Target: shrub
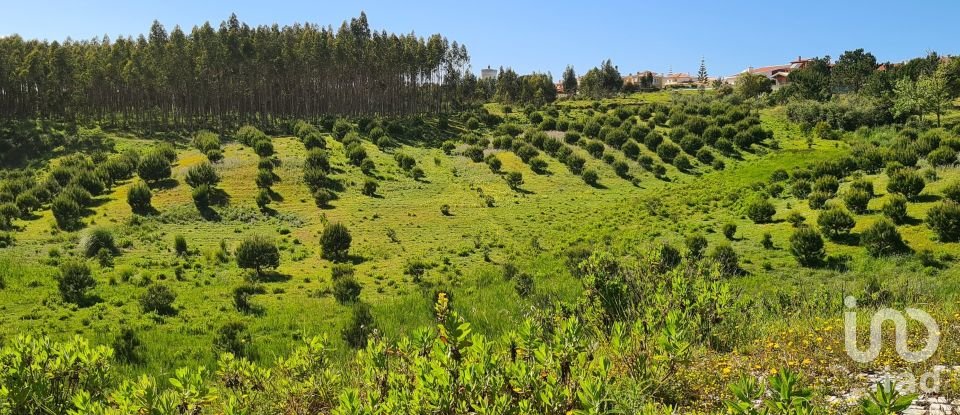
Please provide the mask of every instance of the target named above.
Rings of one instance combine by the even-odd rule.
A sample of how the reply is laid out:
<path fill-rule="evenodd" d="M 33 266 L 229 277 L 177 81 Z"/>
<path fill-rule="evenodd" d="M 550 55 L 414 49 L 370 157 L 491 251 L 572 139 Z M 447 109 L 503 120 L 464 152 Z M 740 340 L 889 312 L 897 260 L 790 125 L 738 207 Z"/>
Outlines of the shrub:
<path fill-rule="evenodd" d="M 949 147 L 942 146 L 928 154 L 927 159 L 930 164 L 934 166 L 949 166 L 957 163 L 957 151 Z"/>
<path fill-rule="evenodd" d="M 202 185 L 207 185 L 212 187 L 219 183 L 220 178 L 213 166 L 208 162 L 203 162 L 193 166 L 188 170 L 184 181 L 191 187 L 196 187 Z"/>
<path fill-rule="evenodd" d="M 137 171 L 140 178 L 148 182 L 156 182 L 170 177 L 171 173 L 171 162 L 159 152 L 153 151 L 142 157 L 138 166 Z"/>
<path fill-rule="evenodd" d="M 523 178 L 521 172 L 510 172 L 505 175 L 505 180 L 511 189 L 516 190 L 523 184 Z"/>
<path fill-rule="evenodd" d="M 816 266 L 822 263 L 825 257 L 824 242 L 820 234 L 810 227 L 806 226 L 801 226 L 794 231 L 790 238 L 790 251 L 801 266 Z"/>
<path fill-rule="evenodd" d="M 681 151 L 679 147 L 672 143 L 663 143 L 657 148 L 656 152 L 658 156 L 665 162 L 672 162 L 673 160 Z"/>
<path fill-rule="evenodd" d="M 488 165 L 492 172 L 496 173 L 500 172 L 501 166 L 502 168 L 502 163 L 498 157 L 494 154 L 490 154 L 485 157 L 485 161 L 487 165 Z"/>
<path fill-rule="evenodd" d="M 804 179 L 799 179 L 794 181 L 793 185 L 791 187 L 791 194 L 795 197 L 799 199 L 804 199 L 808 197 L 812 190 L 811 185 L 809 181 Z"/>
<path fill-rule="evenodd" d="M 237 264 L 240 268 L 253 269 L 258 277 L 259 277 L 263 268 L 275 268 L 279 266 L 280 262 L 280 256 L 279 251 L 274 241 L 263 235 L 255 234 L 247 237 L 242 241 L 236 249 L 235 254 Z"/>
<path fill-rule="evenodd" d="M 955 180 L 947 185 L 943 190 L 943 194 L 946 199 L 956 202 L 960 203 L 960 180 Z"/>
<path fill-rule="evenodd" d="M 332 223 L 325 226 L 320 238 L 320 243 L 323 257 L 332 260 L 340 260 L 347 258 L 352 240 L 351 234 L 345 225 L 338 223 Z"/>
<path fill-rule="evenodd" d="M 362 189 L 362 194 L 373 197 L 375 195 L 378 188 L 378 182 L 372 179 L 365 179 Z"/>
<path fill-rule="evenodd" d="M 539 174 L 543 174 L 547 173 L 548 164 L 545 160 L 539 157 L 536 157 L 530 160 L 529 159 L 529 164 L 533 172 Z"/>
<path fill-rule="evenodd" d="M 253 150 L 258 156 L 263 157 L 268 157 L 274 154 L 274 148 L 272 142 L 269 138 L 266 138 L 255 141 L 252 145 Z"/>
<path fill-rule="evenodd" d="M 631 139 L 624 144 L 621 148 L 621 150 L 624 154 L 626 156 L 631 159 L 635 159 L 640 153 L 640 148 L 636 142 Z"/>
<path fill-rule="evenodd" d="M 945 242 L 957 241 L 960 240 L 960 204 L 951 200 L 947 200 L 933 207 L 928 211 L 926 221 L 928 225 L 937 235 L 940 241 Z"/>
<path fill-rule="evenodd" d="M 916 198 L 922 191 L 925 185 L 923 178 L 916 171 L 905 169 L 900 169 L 891 175 L 887 186 L 887 190 L 892 193 L 898 193 L 904 195 L 907 199 L 912 200 Z"/>
<path fill-rule="evenodd" d="M 717 264 L 722 274 L 726 276 L 730 276 L 739 273 L 740 270 L 738 256 L 732 247 L 727 243 L 721 243 L 713 248 L 709 256 L 712 261 Z"/>
<path fill-rule="evenodd" d="M 82 214 L 82 208 L 77 202 L 65 194 L 62 194 L 55 198 L 51 205 L 52 212 L 58 226 L 62 229 L 68 230 L 76 227 Z"/>
<path fill-rule="evenodd" d="M 210 204 L 211 188 L 206 185 L 200 185 L 192 190 L 191 195 L 195 205 L 199 210 L 204 210 L 208 208 Z"/>
<path fill-rule="evenodd" d="M 862 233 L 860 237 L 861 244 L 866 247 L 868 253 L 874 257 L 879 257 L 891 255 L 903 251 L 906 246 L 895 225 L 890 221 L 886 219 L 881 219 L 873 224 Z"/>
<path fill-rule="evenodd" d="M 80 244 L 81 253 L 87 258 L 91 258 L 98 254 L 102 250 L 106 250 L 112 254 L 117 252 L 117 250 L 113 235 L 108 229 L 98 228 L 90 231 L 81 239 Z"/>
<path fill-rule="evenodd" d="M 440 208 L 441 214 L 445 216 L 449 216 L 451 215 L 450 210 L 450 206 L 447 204 L 443 204 Z"/>
<path fill-rule="evenodd" d="M 165 285 L 153 283 L 149 286 L 144 294 L 140 297 L 139 302 L 144 313 L 155 312 L 161 315 L 169 315 L 174 313 L 173 303 L 176 299 L 176 294 Z"/>
<path fill-rule="evenodd" d="M 336 195 L 331 191 L 327 189 L 319 188 L 313 191 L 313 197 L 315 202 L 318 207 L 328 207 L 330 202 L 336 199 Z"/>
<path fill-rule="evenodd" d="M 687 257 L 694 260 L 701 259 L 708 244 L 707 238 L 700 234 L 693 234 L 685 237 L 685 245 L 687 249 Z"/>
<path fill-rule="evenodd" d="M 677 249 L 670 245 L 665 243 L 660 243 L 656 251 L 657 257 L 657 266 L 664 270 L 673 269 L 681 263 L 682 259 L 681 253 Z"/>
<path fill-rule="evenodd" d="M 629 166 L 624 160 L 619 160 L 613 163 L 613 168 L 616 174 L 621 177 L 627 178 L 629 175 Z"/>
<path fill-rule="evenodd" d="M 442 143 L 441 148 L 441 149 L 445 154 L 449 155 L 456 149 L 456 145 L 453 141 L 449 140 L 447 140 Z"/>
<path fill-rule="evenodd" d="M 255 182 L 258 188 L 268 188 L 272 186 L 274 182 L 274 174 L 272 171 L 265 169 L 259 169 L 255 177 Z"/>
<path fill-rule="evenodd" d="M 765 232 L 762 236 L 761 242 L 761 246 L 765 249 L 769 250 L 774 248 L 774 244 L 772 239 L 772 235 L 768 232 Z"/>
<path fill-rule="evenodd" d="M 599 175 L 595 170 L 591 169 L 586 169 L 582 174 L 582 178 L 584 182 L 592 186 L 596 186 L 598 183 Z"/>
<path fill-rule="evenodd" d="M 821 212 L 818 217 L 817 223 L 823 233 L 832 238 L 838 238 L 849 233 L 855 225 L 855 219 L 847 212 L 839 207 L 834 207 Z"/>
<path fill-rule="evenodd" d="M 851 211 L 855 213 L 861 214 L 866 212 L 868 204 L 872 197 L 872 195 L 863 189 L 852 188 L 844 193 L 842 197 L 847 208 Z"/>
<path fill-rule="evenodd" d="M 82 303 L 85 299 L 87 291 L 96 286 L 96 280 L 92 277 L 90 268 L 84 262 L 72 260 L 62 263 L 59 268 L 59 274 L 57 278 L 58 289 L 63 300 L 70 303 L 78 304 Z"/>
<path fill-rule="evenodd" d="M 305 166 L 318 169 L 325 173 L 330 171 L 330 165 L 328 153 L 324 149 L 315 148 L 308 151 L 305 161 Z"/>
<path fill-rule="evenodd" d="M 70 184 L 64 188 L 61 192 L 62 195 L 70 198 L 82 207 L 90 205 L 94 199 L 91 193 L 81 186 L 77 184 Z"/>
<path fill-rule="evenodd" d="M 139 351 L 141 347 L 141 341 L 135 331 L 128 327 L 123 327 L 114 339 L 112 343 L 112 349 L 114 353 L 114 357 L 121 363 L 139 363 L 141 359 Z"/>
<path fill-rule="evenodd" d="M 733 240 L 735 236 L 737 229 L 737 225 L 733 223 L 727 223 L 722 226 L 722 234 L 729 240 Z"/>
<path fill-rule="evenodd" d="M 362 290 L 362 287 L 353 275 L 346 275 L 333 279 L 333 287 L 332 289 L 334 298 L 341 304 L 354 303 L 358 301 Z"/>
<path fill-rule="evenodd" d="M 795 228 L 801 226 L 805 222 L 805 218 L 800 212 L 793 211 L 788 215 L 786 220 Z"/>
<path fill-rule="evenodd" d="M 823 209 L 826 205 L 826 203 L 832 196 L 832 194 L 825 192 L 816 191 L 809 194 L 808 199 L 809 208 L 817 210 Z"/>
<path fill-rule="evenodd" d="M 245 145 L 250 146 L 254 143 L 261 140 L 268 139 L 268 137 L 260 130 L 255 127 L 248 125 L 244 125 L 238 129 L 234 136 L 237 141 Z"/>
<path fill-rule="evenodd" d="M 261 188 L 257 193 L 255 197 L 255 202 L 258 207 L 261 211 L 266 211 L 268 206 L 272 200 L 270 192 L 267 188 Z"/>
<path fill-rule="evenodd" d="M 345 150 L 346 157 L 350 162 L 352 164 L 359 167 L 362 163 L 368 157 L 366 151 L 362 145 L 358 142 L 354 142 L 347 146 Z"/>
<path fill-rule="evenodd" d="M 586 161 L 584 158 L 577 155 L 572 155 L 566 158 L 566 164 L 571 172 L 575 174 L 582 174 Z"/>
<path fill-rule="evenodd" d="M 873 183 L 867 180 L 859 179 L 853 182 L 852 182 L 850 187 L 851 189 L 860 190 L 866 193 L 870 196 L 874 196 L 874 188 Z"/>
<path fill-rule="evenodd" d="M 419 180 L 423 178 L 425 174 L 424 170 L 418 166 L 416 166 L 411 169 L 409 173 L 411 177 L 415 180 Z"/>
<path fill-rule="evenodd" d="M 672 164 L 679 170 L 685 172 L 692 168 L 692 164 L 689 157 L 685 154 L 680 154 L 673 158 Z"/>
<path fill-rule="evenodd" d="M 253 353 L 252 344 L 252 338 L 247 329 L 244 323 L 237 321 L 232 321 L 225 324 L 218 329 L 213 341 L 213 348 L 219 353 L 230 353 L 237 357 L 246 358 L 251 358 Z"/>
<path fill-rule="evenodd" d="M 663 140 L 662 136 L 656 131 L 652 131 L 646 135 L 644 139 L 644 144 L 649 150 L 653 151 L 657 151 L 658 147 L 662 144 Z"/>
<path fill-rule="evenodd" d="M 149 187 L 145 182 L 138 180 L 133 183 L 128 190 L 127 196 L 127 200 L 133 212 L 138 213 L 149 211 L 151 208 L 152 193 Z"/>
<path fill-rule="evenodd" d="M 341 332 L 342 337 L 347 344 L 356 349 L 361 349 L 366 347 L 369 337 L 376 329 L 376 323 L 370 310 L 370 306 L 365 303 L 358 303 L 353 306 L 350 320 L 345 328 Z"/>
<path fill-rule="evenodd" d="M 184 256 L 189 253 L 188 249 L 188 245 L 186 239 L 183 235 L 177 234 L 174 239 L 174 249 L 175 253 L 179 256 Z"/>
<path fill-rule="evenodd" d="M 756 196 L 747 204 L 747 216 L 755 223 L 761 224 L 771 222 L 773 217 L 776 213 L 776 207 L 767 199 L 764 197 Z"/>
<path fill-rule="evenodd" d="M 816 180 L 813 184 L 812 189 L 813 192 L 821 192 L 830 194 L 831 196 L 835 195 L 839 187 L 839 182 L 837 178 L 833 176 L 822 176 Z"/>
<path fill-rule="evenodd" d="M 777 169 L 771 174 L 770 181 L 773 182 L 781 182 L 785 181 L 789 179 L 789 175 L 787 171 L 783 169 Z"/>

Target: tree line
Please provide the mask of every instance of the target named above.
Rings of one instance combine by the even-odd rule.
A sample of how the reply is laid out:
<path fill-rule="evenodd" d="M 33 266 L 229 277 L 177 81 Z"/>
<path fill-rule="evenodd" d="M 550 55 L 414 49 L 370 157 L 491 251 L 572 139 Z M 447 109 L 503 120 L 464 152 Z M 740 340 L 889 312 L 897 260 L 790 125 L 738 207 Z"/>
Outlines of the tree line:
<path fill-rule="evenodd" d="M 423 38 L 413 34 L 401 35 L 370 30 L 365 13 L 335 29 L 308 23 L 289 26 L 248 26 L 233 15 L 216 28 L 207 22 L 186 32 L 178 26 L 169 32 L 156 20 L 146 36 L 58 41 L 26 40 L 17 35 L 0 38 L 0 114 L 8 118 L 49 118 L 76 121 L 94 120 L 118 126 L 201 128 L 210 127 L 222 129 L 248 123 L 265 125 L 289 118 L 311 119 L 324 115 L 354 115 L 365 114 L 400 115 L 450 112 L 473 100 L 476 79 L 469 71 L 469 58 L 465 47 L 436 34 Z"/>

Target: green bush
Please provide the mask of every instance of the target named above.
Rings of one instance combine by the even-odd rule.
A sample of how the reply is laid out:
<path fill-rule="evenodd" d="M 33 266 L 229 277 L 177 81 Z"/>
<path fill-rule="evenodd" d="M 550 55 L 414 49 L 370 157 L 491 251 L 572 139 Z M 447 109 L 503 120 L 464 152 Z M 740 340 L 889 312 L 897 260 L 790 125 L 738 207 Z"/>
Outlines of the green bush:
<path fill-rule="evenodd" d="M 112 348 L 115 358 L 122 363 L 139 363 L 142 359 L 140 352 L 142 342 L 136 332 L 132 329 L 128 327 L 123 327 L 114 339 L 112 343 Z"/>
<path fill-rule="evenodd" d="M 656 151 L 657 155 L 665 162 L 670 163 L 680 153 L 681 149 L 673 143 L 664 143 L 659 146 Z"/>
<path fill-rule="evenodd" d="M 378 188 L 378 182 L 372 179 L 365 179 L 362 189 L 362 194 L 369 196 L 375 196 Z"/>
<path fill-rule="evenodd" d="M 330 223 L 324 227 L 323 231 L 320 238 L 320 243 L 323 257 L 332 260 L 342 260 L 347 258 L 352 240 L 351 234 L 345 225 L 338 223 Z"/>
<path fill-rule="evenodd" d="M 867 212 L 867 207 L 873 195 L 862 189 L 856 188 L 851 188 L 843 194 L 842 198 L 847 208 L 854 213 L 861 214 Z"/>
<path fill-rule="evenodd" d="M 127 195 L 127 200 L 133 212 L 137 213 L 148 212 L 151 208 L 152 193 L 149 187 L 145 182 L 139 180 L 130 185 Z"/>
<path fill-rule="evenodd" d="M 689 171 L 693 167 L 690 158 L 685 154 L 679 154 L 673 158 L 672 163 L 677 169 L 684 172 Z"/>
<path fill-rule="evenodd" d="M 271 187 L 274 183 L 274 174 L 272 171 L 265 169 L 259 169 L 255 177 L 255 183 L 258 188 L 267 188 Z"/>
<path fill-rule="evenodd" d="M 582 174 L 586 161 L 584 158 L 578 155 L 572 155 L 566 158 L 566 164 L 570 171 L 574 174 Z"/>
<path fill-rule="evenodd" d="M 636 142 L 631 139 L 621 146 L 621 150 L 624 154 L 626 156 L 631 159 L 635 159 L 640 153 L 640 148 Z"/>
<path fill-rule="evenodd" d="M 98 254 L 101 250 L 106 250 L 112 254 L 116 253 L 118 250 L 115 244 L 113 235 L 109 230 L 102 228 L 97 228 L 89 231 L 80 241 L 80 252 L 87 258 L 91 258 Z"/>
<path fill-rule="evenodd" d="M 255 127 L 248 125 L 244 125 L 238 129 L 234 136 L 237 141 L 248 146 L 252 146 L 255 142 L 267 139 L 269 138 L 260 130 Z"/>
<path fill-rule="evenodd" d="M 960 180 L 955 180 L 948 184 L 943 190 L 943 194 L 946 199 L 956 202 L 960 203 Z"/>
<path fill-rule="evenodd" d="M 505 180 L 509 187 L 514 190 L 518 190 L 523 183 L 523 178 L 521 172 L 510 172 L 505 175 Z"/>
<path fill-rule="evenodd" d="M 253 357 L 252 337 L 249 333 L 245 324 L 238 321 L 232 321 L 225 324 L 218 329 L 213 341 L 213 346 L 217 354 L 224 353 L 230 353 L 237 357 L 249 359 Z"/>
<path fill-rule="evenodd" d="M 839 187 L 839 182 L 837 178 L 833 176 L 822 176 L 816 180 L 813 184 L 812 189 L 813 192 L 821 192 L 830 194 L 831 196 L 835 195 Z"/>
<path fill-rule="evenodd" d="M 848 212 L 841 208 L 837 207 L 833 207 L 824 211 L 819 214 L 817 222 L 822 232 L 831 238 L 838 238 L 848 234 L 855 225 L 855 220 Z"/>
<path fill-rule="evenodd" d="M 338 278 L 333 279 L 333 285 L 332 290 L 334 298 L 341 304 L 346 304 L 358 302 L 362 288 L 356 278 L 351 275 L 345 275 Z"/>
<path fill-rule="evenodd" d="M 211 188 L 206 185 L 201 185 L 194 188 L 191 193 L 192 198 L 196 207 L 200 210 L 204 210 L 208 208 L 210 204 Z"/>
<path fill-rule="evenodd" d="M 791 194 L 798 199 L 806 199 L 812 191 L 811 185 L 809 181 L 804 179 L 796 179 L 793 183 L 791 187 Z"/>
<path fill-rule="evenodd" d="M 923 191 L 925 184 L 924 180 L 916 171 L 905 169 L 900 169 L 890 176 L 887 188 L 888 192 L 903 194 L 909 201 L 914 199 Z"/>
<path fill-rule="evenodd" d="M 821 265 L 825 257 L 824 242 L 821 236 L 813 228 L 806 226 L 801 226 L 794 231 L 790 238 L 790 252 L 802 266 L 816 266 Z"/>
<path fill-rule="evenodd" d="M 236 310 L 242 313 L 249 313 L 255 311 L 257 307 L 249 301 L 253 295 L 266 293 L 266 291 L 261 285 L 244 284 L 233 289 L 233 299 Z"/>
<path fill-rule="evenodd" d="M 67 195 L 62 194 L 54 199 L 51 205 L 52 213 L 59 228 L 69 230 L 78 226 L 83 210 L 79 204 Z"/>
<path fill-rule="evenodd" d="M 860 237 L 860 241 L 870 255 L 874 257 L 880 257 L 895 254 L 904 251 L 906 246 L 895 225 L 890 221 L 886 219 L 881 219 L 873 224 L 862 233 Z"/>
<path fill-rule="evenodd" d="M 722 228 L 722 233 L 725 237 L 725 238 L 729 240 L 733 240 L 735 236 L 737 229 L 737 225 L 733 223 L 725 223 Z"/>
<path fill-rule="evenodd" d="M 139 302 L 144 313 L 154 312 L 161 315 L 170 315 L 176 313 L 172 305 L 176 299 L 176 295 L 168 286 L 154 283 L 149 286 L 144 294 L 140 297 Z"/>
<path fill-rule="evenodd" d="M 776 207 L 765 197 L 756 196 L 748 202 L 746 210 L 747 216 L 755 223 L 761 224 L 771 222 L 773 217 L 776 213 Z"/>
<path fill-rule="evenodd" d="M 345 149 L 345 155 L 352 165 L 359 167 L 362 163 L 368 156 L 364 147 L 359 142 L 355 142 L 348 145 Z"/>
<path fill-rule="evenodd" d="M 312 194 L 315 202 L 318 207 L 328 207 L 331 201 L 336 200 L 336 195 L 332 191 L 323 188 L 319 188 L 314 190 Z"/>
<path fill-rule="evenodd" d="M 734 249 L 727 243 L 722 243 L 715 246 L 709 256 L 710 260 L 714 262 L 719 268 L 722 275 L 729 276 L 738 274 L 740 270 L 738 257 Z"/>
<path fill-rule="evenodd" d="M 149 183 L 158 181 L 169 178 L 171 174 L 171 162 L 162 154 L 156 151 L 152 151 L 141 158 L 137 170 L 139 177 Z"/>
<path fill-rule="evenodd" d="M 256 141 L 252 144 L 252 148 L 257 155 L 261 157 L 268 157 L 274 154 L 274 149 L 272 141 L 268 138 Z"/>
<path fill-rule="evenodd" d="M 801 226 L 806 220 L 804 216 L 800 213 L 796 211 L 792 211 L 787 217 L 786 220 L 795 228 Z"/>
<path fill-rule="evenodd" d="M 527 298 L 534 293 L 535 287 L 535 282 L 532 276 L 526 273 L 519 273 L 514 280 L 514 287 L 516 292 L 520 298 Z"/>
<path fill-rule="evenodd" d="M 808 197 L 808 204 L 811 209 L 819 210 L 824 208 L 826 206 L 826 202 L 831 198 L 832 198 L 832 194 L 826 192 L 816 191 L 810 193 Z"/>
<path fill-rule="evenodd" d="M 881 210 L 885 217 L 889 218 L 892 221 L 897 224 L 905 223 L 908 217 L 907 212 L 907 200 L 903 195 L 894 193 L 890 195 L 886 203 L 882 206 Z"/>
<path fill-rule="evenodd" d="M 484 159 L 487 164 L 493 173 L 499 173 L 502 167 L 502 163 L 498 157 L 494 154 L 489 154 Z"/>
<path fill-rule="evenodd" d="M 203 162 L 189 168 L 184 181 L 190 186 L 194 188 L 201 185 L 207 185 L 212 187 L 219 183 L 220 178 L 213 166 L 208 162 Z"/>
<path fill-rule="evenodd" d="M 582 172 L 582 178 L 584 182 L 592 186 L 596 186 L 598 183 L 599 175 L 594 169 L 588 169 Z"/>
<path fill-rule="evenodd" d="M 369 306 L 365 303 L 359 302 L 353 305 L 350 319 L 346 327 L 342 330 L 341 335 L 346 343 L 355 349 L 361 349 L 366 347 L 369 338 L 376 329 L 376 323 L 374 319 Z"/>
<path fill-rule="evenodd" d="M 240 268 L 253 269 L 259 278 L 263 268 L 275 268 L 279 266 L 280 262 L 280 256 L 278 248 L 273 240 L 263 235 L 255 234 L 247 237 L 240 243 L 236 249 L 235 254 L 237 264 Z"/>
<path fill-rule="evenodd" d="M 87 292 L 96 286 L 96 281 L 91 274 L 91 271 L 85 262 L 72 260 L 61 263 L 59 267 L 59 273 L 57 279 L 58 289 L 63 300 L 69 303 L 80 304 L 85 300 Z"/>
<path fill-rule="evenodd" d="M 708 242 L 704 236 L 700 234 L 693 234 L 687 236 L 685 239 L 685 244 L 687 251 L 687 258 L 694 260 L 698 260 L 702 258 L 705 250 L 707 248 Z"/>
<path fill-rule="evenodd" d="M 928 154 L 927 159 L 930 164 L 934 166 L 950 166 L 957 163 L 957 151 L 949 147 L 940 147 Z"/>
<path fill-rule="evenodd" d="M 547 174 L 548 164 L 544 159 L 539 157 L 534 158 L 529 160 L 529 164 L 532 171 L 537 174 Z"/>
<path fill-rule="evenodd" d="M 186 239 L 183 235 L 177 234 L 174 239 L 174 250 L 177 256 L 186 256 L 189 252 L 188 245 Z"/>
<path fill-rule="evenodd" d="M 327 174 L 330 170 L 329 154 L 324 150 L 319 148 L 315 148 L 308 151 L 305 161 L 306 168 L 315 168 Z"/>
<path fill-rule="evenodd" d="M 933 207 L 928 211 L 926 220 L 927 224 L 937 235 L 940 241 L 945 242 L 951 242 L 960 240 L 960 204 L 951 200 L 946 200 Z"/>
<path fill-rule="evenodd" d="M 205 130 L 201 130 L 195 134 L 192 141 L 192 145 L 201 152 L 206 153 L 212 150 L 219 150 L 221 144 L 219 135 L 215 133 Z"/>
<path fill-rule="evenodd" d="M 267 211 L 267 206 L 271 203 L 272 199 L 270 193 L 270 191 L 266 188 L 260 188 L 255 197 L 255 202 L 258 207 L 261 211 Z"/>

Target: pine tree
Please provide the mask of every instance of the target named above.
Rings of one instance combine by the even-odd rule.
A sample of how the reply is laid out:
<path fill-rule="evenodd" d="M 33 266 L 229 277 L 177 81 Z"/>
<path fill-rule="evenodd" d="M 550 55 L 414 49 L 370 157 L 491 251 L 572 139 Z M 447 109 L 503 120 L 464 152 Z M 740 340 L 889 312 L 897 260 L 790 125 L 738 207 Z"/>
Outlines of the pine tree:
<path fill-rule="evenodd" d="M 698 88 L 701 93 L 705 92 L 705 87 L 708 81 L 708 76 L 704 58 L 701 58 L 700 66 L 698 73 Z"/>

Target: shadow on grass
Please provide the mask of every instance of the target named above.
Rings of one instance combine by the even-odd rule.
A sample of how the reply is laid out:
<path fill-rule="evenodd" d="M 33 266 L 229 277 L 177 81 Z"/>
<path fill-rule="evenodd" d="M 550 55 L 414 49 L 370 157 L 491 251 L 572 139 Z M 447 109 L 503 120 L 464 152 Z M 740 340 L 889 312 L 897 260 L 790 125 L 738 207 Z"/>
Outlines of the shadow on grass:
<path fill-rule="evenodd" d="M 253 276 L 257 282 L 284 282 L 288 281 L 292 279 L 291 275 L 282 273 L 274 270 L 263 270 L 258 274 L 254 274 Z"/>
<path fill-rule="evenodd" d="M 150 188 L 154 190 L 167 190 L 175 187 L 180 183 L 176 179 L 170 178 L 160 180 L 148 183 Z"/>
<path fill-rule="evenodd" d="M 915 197 L 912 201 L 916 203 L 931 203 L 939 201 L 943 198 L 939 195 L 927 194 L 923 194 Z"/>

